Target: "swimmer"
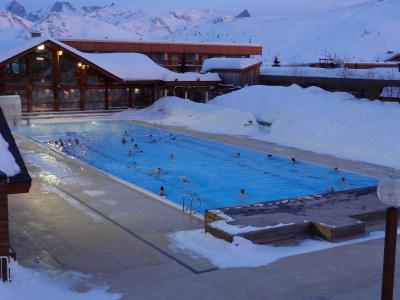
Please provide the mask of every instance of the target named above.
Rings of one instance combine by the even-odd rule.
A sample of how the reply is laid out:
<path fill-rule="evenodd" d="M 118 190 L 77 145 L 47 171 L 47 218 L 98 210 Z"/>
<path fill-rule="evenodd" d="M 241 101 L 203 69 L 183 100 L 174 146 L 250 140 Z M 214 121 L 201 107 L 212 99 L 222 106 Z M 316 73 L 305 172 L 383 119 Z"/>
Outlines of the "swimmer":
<path fill-rule="evenodd" d="M 153 135 L 151 134 L 149 134 L 149 137 L 153 137 Z"/>
<path fill-rule="evenodd" d="M 79 140 L 78 139 L 74 139 L 76 145 L 79 145 Z"/>
<path fill-rule="evenodd" d="M 272 158 L 272 154 L 268 154 L 268 158 Z"/>
<path fill-rule="evenodd" d="M 335 167 L 334 169 L 335 171 L 339 171 L 338 167 Z"/>
<path fill-rule="evenodd" d="M 238 158 L 240 158 L 241 155 L 240 152 L 238 152 L 234 155 Z"/>
<path fill-rule="evenodd" d="M 176 140 L 176 137 L 172 137 L 171 140 Z"/>
<path fill-rule="evenodd" d="M 291 160 L 294 164 L 295 163 L 297 162 L 295 158 L 293 158 L 295 157 L 291 158 Z"/>
<path fill-rule="evenodd" d="M 173 154 L 169 154 L 168 158 L 169 160 L 173 160 L 174 159 L 174 155 Z"/>
<path fill-rule="evenodd" d="M 128 135 L 128 130 L 125 130 L 124 134 L 127 135 Z"/>
<path fill-rule="evenodd" d="M 166 196 L 165 190 L 164 186 L 161 186 L 160 189 L 160 196 L 162 197 Z"/>
<path fill-rule="evenodd" d="M 179 176 L 179 178 L 182 182 L 187 183 L 192 183 L 190 179 L 185 176 Z"/>
<path fill-rule="evenodd" d="M 245 195 L 245 190 L 242 188 L 240 191 L 240 195 L 243 196 Z"/>
<path fill-rule="evenodd" d="M 138 148 L 138 144 L 134 144 L 134 148 Z"/>
<path fill-rule="evenodd" d="M 133 154 L 131 150 L 128 151 L 128 156 L 132 156 Z"/>
<path fill-rule="evenodd" d="M 134 138 L 130 138 L 132 139 L 129 141 L 134 142 Z"/>
<path fill-rule="evenodd" d="M 342 177 L 341 180 L 342 182 L 346 182 L 346 178 L 344 177 Z"/>
<path fill-rule="evenodd" d="M 160 167 L 159 167 L 157 168 L 156 169 L 156 173 L 161 175 L 162 173 L 162 171 Z"/>
<path fill-rule="evenodd" d="M 121 141 L 122 144 L 126 144 L 126 139 L 124 138 L 122 138 Z"/>
<path fill-rule="evenodd" d="M 64 147 L 64 144 L 61 140 L 60 145 L 62 147 Z"/>
<path fill-rule="evenodd" d="M 57 140 L 53 142 L 55 143 L 53 144 L 58 145 L 58 141 Z"/>

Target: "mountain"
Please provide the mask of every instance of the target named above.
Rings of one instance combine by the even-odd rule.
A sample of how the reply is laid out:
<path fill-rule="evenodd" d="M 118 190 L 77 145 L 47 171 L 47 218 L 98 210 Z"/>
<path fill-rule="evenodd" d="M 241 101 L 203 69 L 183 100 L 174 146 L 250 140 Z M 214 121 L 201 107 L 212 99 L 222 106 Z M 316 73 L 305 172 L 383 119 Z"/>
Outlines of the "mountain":
<path fill-rule="evenodd" d="M 74 2 L 43 0 L 46 7 L 29 11 L 15 0 L 10 2 L 0 16 L 0 40 L 10 37 L 4 34 L 7 28 L 14 27 L 15 37 L 29 38 L 31 31 L 39 31 L 44 35 L 56 38 L 67 37 L 84 38 L 137 39 L 242 43 L 256 43 L 264 46 L 263 58 L 269 65 L 276 54 L 283 63 L 315 61 L 326 56 L 334 56 L 347 60 L 375 60 L 379 53 L 400 50 L 400 40 L 397 36 L 398 17 L 400 13 L 400 0 L 374 0 L 358 3 L 366 0 L 349 0 L 338 6 L 333 5 L 340 0 L 330 1 L 310 0 L 300 6 L 290 0 L 246 1 L 246 7 L 241 7 L 242 1 L 231 0 L 235 5 L 215 8 L 188 8 L 171 4 L 177 1 L 159 2 L 158 6 L 140 5 L 121 5 L 105 0 L 99 4 L 80 7 Z M 314 7 L 318 5 L 325 5 L 317 11 Z M 213 6 L 214 1 L 208 0 L 207 5 Z"/>

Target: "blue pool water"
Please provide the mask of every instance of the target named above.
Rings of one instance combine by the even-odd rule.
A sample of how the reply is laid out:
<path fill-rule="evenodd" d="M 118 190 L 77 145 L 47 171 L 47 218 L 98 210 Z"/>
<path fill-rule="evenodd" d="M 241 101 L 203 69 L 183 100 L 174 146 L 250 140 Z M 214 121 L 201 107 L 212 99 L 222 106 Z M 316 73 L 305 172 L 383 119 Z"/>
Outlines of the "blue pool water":
<path fill-rule="evenodd" d="M 352 173 L 303 162 L 292 163 L 290 159 L 276 156 L 270 157 L 265 153 L 206 140 L 162 129 L 157 129 L 123 121 L 106 121 L 102 122 L 88 122 L 53 124 L 43 124 L 19 127 L 18 132 L 43 144 L 54 148 L 129 182 L 158 194 L 162 185 L 165 189 L 166 198 L 181 205 L 183 194 L 190 193 L 201 201 L 195 201 L 193 205 L 198 212 L 203 213 L 205 209 L 248 204 L 322 193 L 332 188 L 336 191 L 369 186 L 378 184 L 376 179 Z M 62 138 L 65 147 L 56 146 L 54 141 Z M 157 173 L 157 168 L 161 168 L 161 174 Z M 241 189 L 245 190 L 244 194 L 239 193 Z M 121 143 L 123 139 L 127 140 L 125 144 Z M 74 143 L 75 138 L 80 144 Z"/>

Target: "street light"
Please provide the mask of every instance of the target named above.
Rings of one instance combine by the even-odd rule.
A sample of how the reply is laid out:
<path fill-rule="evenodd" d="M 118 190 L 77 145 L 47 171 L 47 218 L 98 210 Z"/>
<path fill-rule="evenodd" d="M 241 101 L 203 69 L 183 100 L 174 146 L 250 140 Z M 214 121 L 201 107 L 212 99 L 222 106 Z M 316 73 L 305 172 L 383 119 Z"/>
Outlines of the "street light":
<path fill-rule="evenodd" d="M 384 248 L 384 258 L 382 282 L 381 300 L 392 300 L 393 298 L 395 264 L 396 246 L 398 217 L 398 209 L 400 206 L 400 177 L 398 176 L 392 175 L 382 180 L 378 186 L 377 192 L 379 200 L 383 203 L 388 206 L 386 213 L 385 245 Z"/>

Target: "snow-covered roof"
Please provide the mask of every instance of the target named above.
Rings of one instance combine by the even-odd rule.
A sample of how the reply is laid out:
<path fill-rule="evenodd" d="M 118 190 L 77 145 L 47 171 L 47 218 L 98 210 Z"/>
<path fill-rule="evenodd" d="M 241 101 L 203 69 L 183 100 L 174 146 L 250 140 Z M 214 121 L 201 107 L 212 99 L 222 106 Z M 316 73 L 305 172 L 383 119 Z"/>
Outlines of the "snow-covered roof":
<path fill-rule="evenodd" d="M 143 54 L 137 53 L 85 53 L 54 39 L 46 38 L 37 38 L 25 41 L 21 44 L 5 51 L 0 52 L 0 64 L 5 61 L 21 53 L 31 49 L 39 45 L 49 41 L 91 63 L 113 75 L 123 81 L 142 81 L 146 80 L 163 81 L 220 81 L 218 74 L 208 73 L 204 74 L 196 73 L 177 73 L 169 70 L 158 65 L 147 56 Z"/>
<path fill-rule="evenodd" d="M 207 72 L 211 70 L 225 69 L 234 70 L 241 70 L 245 69 L 254 65 L 260 64 L 260 61 L 252 58 L 243 58 L 213 57 L 215 58 L 210 58 L 206 59 L 203 63 L 202 70 L 202 72 Z"/>
<path fill-rule="evenodd" d="M 384 87 L 380 95 L 380 97 L 391 98 L 400 98 L 400 87 L 395 87 L 389 86 L 391 87 Z"/>
<path fill-rule="evenodd" d="M 9 147 L 8 143 L 5 141 L 1 133 L 0 134 L 0 171 L 4 173 L 9 177 L 13 176 L 19 173 L 20 169 L 13 156 L 8 149 Z"/>

